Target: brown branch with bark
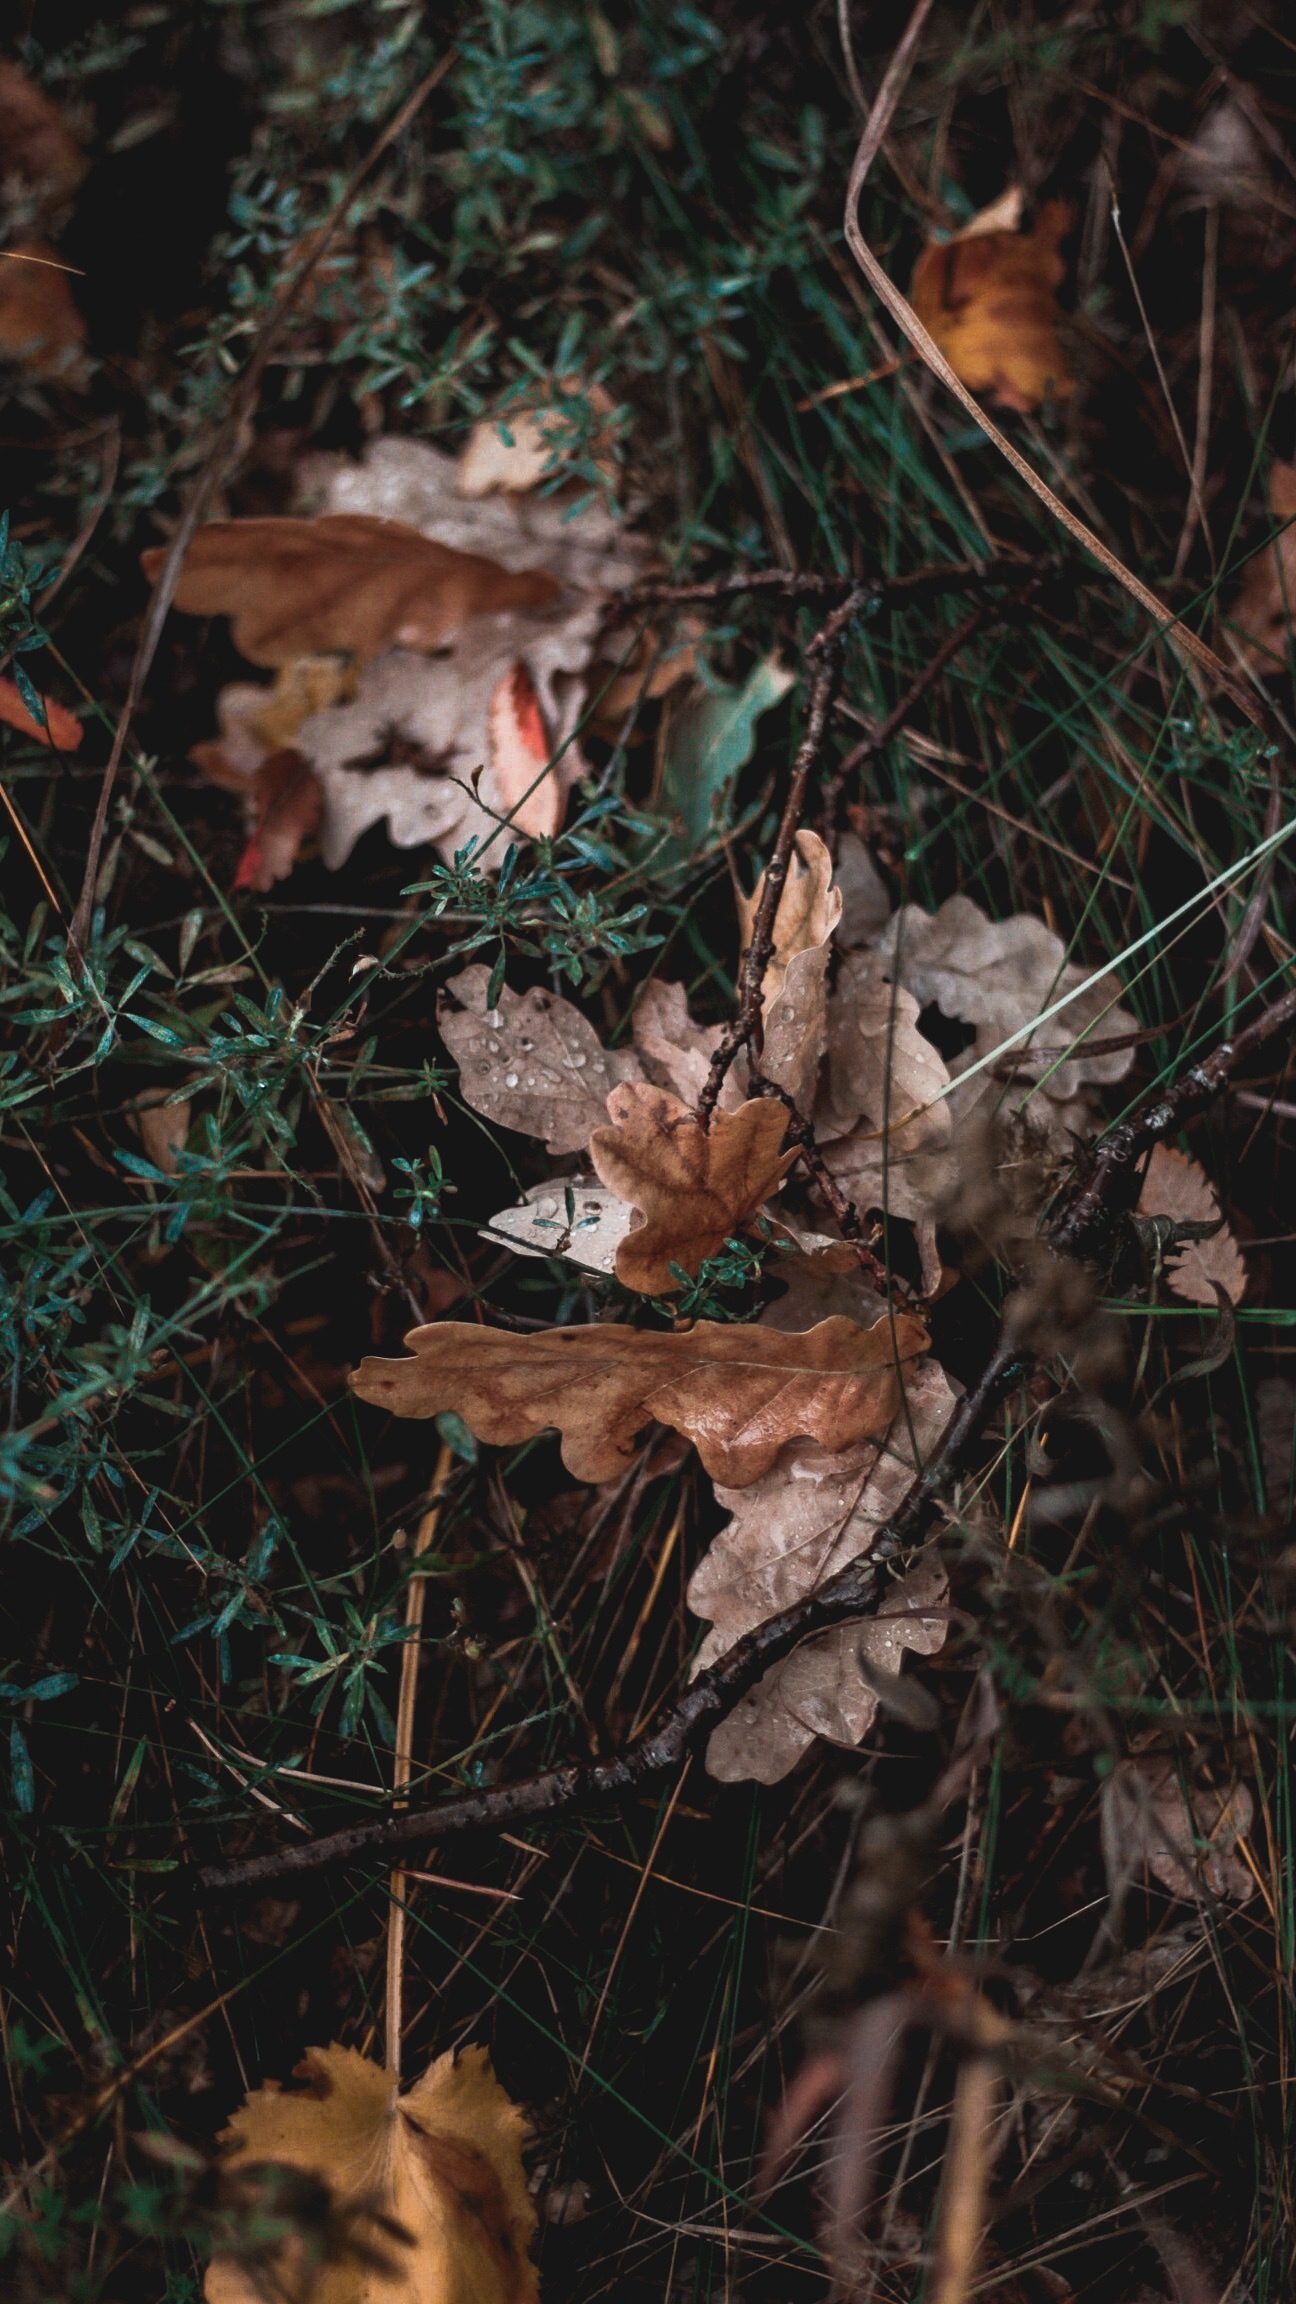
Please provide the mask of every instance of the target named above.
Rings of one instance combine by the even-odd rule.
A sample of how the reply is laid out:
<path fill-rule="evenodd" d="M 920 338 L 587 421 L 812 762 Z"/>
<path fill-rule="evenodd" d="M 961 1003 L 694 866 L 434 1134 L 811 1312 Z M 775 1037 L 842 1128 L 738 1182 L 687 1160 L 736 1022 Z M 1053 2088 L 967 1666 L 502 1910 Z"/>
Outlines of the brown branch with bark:
<path fill-rule="evenodd" d="M 1034 1366 L 1034 1355 L 1016 1331 L 1011 1297 L 998 1344 L 979 1381 L 959 1402 L 939 1446 L 877 1535 L 869 1556 L 842 1569 L 811 1595 L 762 1624 L 696 1679 L 657 1722 L 618 1752 L 396 1815 L 376 1818 L 258 1856 L 201 1868 L 197 1883 L 211 1892 L 249 1888 L 332 1863 L 375 1857 L 475 1830 L 498 1831 L 530 1818 L 552 1818 L 583 1812 L 671 1774 L 765 1674 L 813 1634 L 873 1614 L 883 1596 L 885 1571 L 924 1539 L 945 1500 L 974 1462 L 978 1442 L 998 1407 Z M 1046 1234 L 1047 1245 L 1060 1257 L 1091 1262 L 1106 1257 L 1121 1216 L 1137 1196 L 1139 1160 L 1217 1097 L 1244 1063 L 1296 1022 L 1295 988 L 1099 1141 L 1090 1174 Z"/>

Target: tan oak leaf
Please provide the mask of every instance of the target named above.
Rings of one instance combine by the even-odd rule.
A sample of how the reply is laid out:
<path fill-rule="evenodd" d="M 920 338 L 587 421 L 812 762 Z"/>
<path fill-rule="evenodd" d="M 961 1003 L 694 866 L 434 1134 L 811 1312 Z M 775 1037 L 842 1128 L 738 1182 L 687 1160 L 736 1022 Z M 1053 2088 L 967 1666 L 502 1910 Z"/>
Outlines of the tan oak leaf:
<path fill-rule="evenodd" d="M 1105 1833 L 1114 1846 L 1108 1863 L 1130 1871 L 1146 1867 L 1171 1895 L 1186 1902 L 1225 1897 L 1238 1902 L 1250 1900 L 1256 1885 L 1252 1870 L 1235 1850 L 1253 1822 L 1254 1802 L 1248 1786 L 1236 1780 L 1223 1790 L 1202 1784 L 1184 1785 L 1173 1755 L 1144 1753 L 1124 1761 L 1115 1773 L 1106 1804 Z"/>
<path fill-rule="evenodd" d="M 404 2095 L 392 2075 L 351 2048 L 336 2045 L 309 2049 L 289 2089 L 270 2082 L 247 2097 L 223 2137 L 233 2171 L 269 2162 L 302 2170 L 328 2186 L 333 2213 L 348 2212 L 353 2247 L 317 2265 L 299 2234 L 280 2242 L 270 2264 L 231 2254 L 214 2255 L 203 2284 L 207 2304 L 265 2304 L 266 2296 L 310 2297 L 311 2304 L 535 2304 L 539 2282 L 527 2250 L 537 2222 L 521 2158 L 525 2120 L 494 2077 L 486 2052 L 475 2046 L 442 2055 Z"/>
<path fill-rule="evenodd" d="M 656 1085 L 671 1091 L 687 1104 L 697 1103 L 708 1077 L 712 1054 L 722 1035 L 722 1026 L 700 1026 L 691 1017 L 684 985 L 652 979 L 644 989 L 635 1007 L 632 1039 L 646 1077 Z M 721 1110 L 736 1109 L 744 1100 L 745 1060 L 741 1052 L 726 1076 L 719 1100 Z"/>
<path fill-rule="evenodd" d="M 615 1088 L 606 1101 L 611 1125 L 596 1128 L 590 1138 L 590 1156 L 602 1183 L 643 1213 L 643 1222 L 629 1233 L 617 1252 L 616 1273 L 624 1285 L 647 1294 L 666 1293 L 680 1285 L 672 1265 L 691 1274 L 752 1216 L 781 1180 L 797 1154 L 780 1150 L 787 1125 L 782 1105 L 771 1099 L 750 1100 L 733 1112 L 717 1112 L 707 1130 L 692 1110 L 668 1091 L 640 1081 Z"/>
<path fill-rule="evenodd" d="M 619 1084 L 639 1079 L 639 1065 L 631 1052 L 605 1051 L 592 1027 L 577 1007 L 541 987 L 518 994 L 503 986 L 496 1009 L 487 1010 L 490 970 L 475 962 L 447 983 L 438 1010 L 438 1026 L 447 1049 L 460 1067 L 460 1089 L 465 1101 L 496 1123 L 546 1139 L 548 1150 L 555 1155 L 585 1149 L 597 1124 L 606 1118 L 608 1094 Z"/>
<path fill-rule="evenodd" d="M 806 1334 L 787 1335 L 759 1326 L 698 1322 L 688 1332 L 636 1330 L 612 1322 L 523 1334 L 445 1321 L 414 1330 L 404 1339 L 413 1357 L 400 1360 L 367 1358 L 351 1378 L 358 1397 L 401 1417 L 430 1418 L 450 1409 L 484 1442 L 511 1445 L 554 1427 L 561 1433 L 563 1459 L 575 1478 L 595 1483 L 617 1477 L 631 1461 L 637 1436 L 654 1419 L 691 1439 L 711 1477 L 744 1487 L 769 1470 L 787 1440 L 806 1436 L 833 1450 L 880 1438 L 891 1428 L 899 1403 L 902 1370 L 927 1350 L 927 1331 L 907 1313 L 863 1329 L 843 1318 L 831 1318 Z"/>
<path fill-rule="evenodd" d="M 1168 1217 L 1182 1223 L 1219 1223 L 1221 1212 L 1214 1186 L 1198 1162 L 1174 1148 L 1160 1143 L 1153 1148 L 1141 1189 L 1138 1208 L 1141 1217 Z M 1194 1302 L 1214 1307 L 1218 1301 L 1213 1283 L 1218 1282 L 1235 1305 L 1245 1297 L 1248 1277 L 1242 1253 L 1228 1226 L 1211 1236 L 1189 1241 L 1166 1259 L 1166 1276 L 1173 1291 Z"/>

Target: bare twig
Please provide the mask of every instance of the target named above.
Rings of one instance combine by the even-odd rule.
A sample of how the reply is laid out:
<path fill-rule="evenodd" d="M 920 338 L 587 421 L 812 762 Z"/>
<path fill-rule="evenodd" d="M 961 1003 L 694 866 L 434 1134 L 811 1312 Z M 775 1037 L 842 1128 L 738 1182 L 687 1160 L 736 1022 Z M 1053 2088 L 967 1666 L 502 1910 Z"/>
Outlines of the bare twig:
<path fill-rule="evenodd" d="M 829 616 L 806 650 L 813 667 L 806 707 L 805 730 L 796 756 L 773 853 L 763 876 L 762 893 L 740 974 L 738 1014 L 717 1045 L 697 1107 L 702 1122 L 708 1125 L 730 1066 L 741 1048 L 750 1044 L 759 1055 L 762 1044 L 763 979 L 773 950 L 776 915 L 787 878 L 797 831 L 801 824 L 810 775 L 821 755 L 840 678 L 842 646 L 847 625 L 859 611 L 866 596 L 857 586 Z"/>
<path fill-rule="evenodd" d="M 774 1097 L 783 1103 L 788 1115 L 787 1134 L 843 1234 L 855 1250 L 859 1263 L 882 1293 L 907 1299 L 909 1291 L 896 1273 L 890 1273 L 865 1240 L 866 1229 L 855 1205 L 844 1193 L 819 1151 L 812 1122 L 801 1112 L 792 1096 L 776 1082 L 757 1071 L 749 1076 L 747 1087 L 752 1096 Z"/>
<path fill-rule="evenodd" d="M 1014 581 L 1042 569 L 1044 564 L 1007 556 L 975 562 L 940 563 L 901 577 L 862 579 L 854 576 L 769 569 L 742 571 L 696 581 L 649 580 L 617 595 L 611 604 L 618 612 L 627 607 L 715 602 L 752 593 L 769 593 L 788 600 L 833 600 L 857 589 L 861 594 L 861 609 L 877 613 L 925 601 L 951 591 Z"/>

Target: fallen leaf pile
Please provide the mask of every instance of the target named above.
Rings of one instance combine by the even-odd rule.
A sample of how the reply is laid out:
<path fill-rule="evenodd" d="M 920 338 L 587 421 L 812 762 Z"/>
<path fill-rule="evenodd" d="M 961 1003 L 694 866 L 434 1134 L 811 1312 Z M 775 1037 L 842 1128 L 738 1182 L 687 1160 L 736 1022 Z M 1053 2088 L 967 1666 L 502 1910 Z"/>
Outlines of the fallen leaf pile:
<path fill-rule="evenodd" d="M 1060 249 L 1071 218 L 1064 203 L 1052 201 L 1042 205 L 1029 232 L 1020 230 L 1024 194 L 1015 187 L 947 240 L 929 243 L 918 258 L 909 295 L 914 310 L 968 389 L 1018 413 L 1030 413 L 1047 399 L 1064 400 L 1073 388 L 1059 339 L 1056 292 L 1065 274 Z"/>
<path fill-rule="evenodd" d="M 668 1333 L 607 1322 L 524 1335 L 443 1321 L 412 1332 L 406 1360 L 365 1360 L 353 1381 L 361 1398 L 405 1417 L 457 1413 L 481 1439 L 507 1446 L 557 1428 L 568 1470 L 591 1483 L 622 1474 L 653 1419 L 692 1440 L 731 1520 L 693 1574 L 689 1605 L 711 1624 L 697 1664 L 712 1663 L 748 1631 L 862 1555 L 940 1438 L 956 1396 L 914 1315 L 887 1313 L 840 1235 L 807 1231 L 780 1203 L 792 1166 L 782 1101 L 744 1095 L 752 1073 L 735 1064 L 708 1130 L 695 1113 L 720 1028 L 695 1022 L 682 984 L 650 983 L 634 1008 L 630 1045 L 609 1051 L 576 1005 L 544 989 L 492 991 L 487 967 L 473 963 L 446 985 L 439 1020 L 464 1100 L 497 1124 L 543 1139 L 560 1167 L 491 1221 L 484 1236 L 525 1256 L 554 1256 L 645 1295 L 668 1296 L 759 1215 L 778 1295 L 749 1326 L 706 1322 Z M 1016 1172 L 1030 1147 L 1063 1147 L 1099 1123 L 1095 1092 L 1129 1073 L 1137 1028 L 1112 970 L 1084 971 L 1045 922 L 1025 914 L 994 923 L 967 897 L 890 912 L 884 884 L 862 843 L 843 839 L 839 873 L 818 836 L 802 831 L 780 899 L 762 988 L 764 1041 L 754 1066 L 793 1095 L 830 1167 L 864 1215 L 878 1210 L 914 1224 L 929 1290 L 942 1283 L 935 1224 L 958 1181 L 970 1127 Z M 880 1618 L 809 1640 L 757 1687 L 713 1736 L 707 1763 L 716 1776 L 777 1781 L 816 1737 L 851 1746 L 865 1734 L 906 1649 L 933 1654 L 944 1642 L 943 1578 L 933 1555 L 890 1592 Z M 1212 1222 L 1219 1205 L 1197 1164 L 1168 1151 L 1149 1167 L 1142 1211 Z M 1171 1254 L 1167 1277 L 1180 1292 L 1213 1305 L 1217 1277 L 1236 1301 L 1246 1280 L 1235 1244 L 1224 1234 Z M 931 1009 L 969 1030 L 971 1044 L 948 1064 L 921 1027 Z M 753 936 L 761 887 L 739 904 L 741 947 Z"/>
<path fill-rule="evenodd" d="M 515 832 L 535 839 L 559 830 L 570 789 L 586 769 L 575 735 L 586 705 L 608 600 L 643 572 L 645 549 L 603 505 L 517 493 L 540 477 L 534 454 L 521 467 L 483 443 L 480 427 L 458 461 L 418 441 L 390 437 L 372 442 L 362 465 L 315 457 L 302 477 L 313 496 L 309 517 L 212 522 L 198 531 L 184 563 L 175 600 L 184 613 L 230 616 L 235 643 L 253 664 L 276 669 L 274 688 L 235 684 L 217 702 L 221 736 L 194 749 L 195 762 L 209 779 L 244 794 L 249 833 L 256 842 L 267 810 L 257 779 L 275 753 L 291 746 L 314 781 L 323 861 L 336 871 L 368 827 L 382 821 L 399 849 L 434 843 L 448 860 L 471 839 L 484 842 L 507 815 Z M 267 887 L 272 865 L 260 862 L 240 884 Z M 286 830 L 272 868 L 280 878 L 292 863 Z M 156 580 L 166 552 L 159 546 L 143 555 L 146 572 Z M 485 854 L 487 868 L 499 868 L 508 843 L 501 838 Z M 295 820 L 298 845 L 313 829 L 304 803 Z"/>
<path fill-rule="evenodd" d="M 269 2083 L 246 2099 L 222 2138 L 235 2171 L 265 2162 L 298 2169 L 327 2185 L 333 2211 L 350 2211 L 352 2245 L 339 2260 L 311 2263 L 306 2238 L 295 2236 L 279 2244 L 270 2267 L 233 2254 L 215 2255 L 204 2279 L 207 2304 L 263 2304 L 267 2295 L 312 2297 L 314 2304 L 504 2304 L 533 2304 L 539 2285 L 528 2251 L 536 2220 L 521 2159 L 524 2119 L 494 2077 L 485 2050 L 474 2047 L 440 2056 L 404 2095 L 390 2074 L 349 2047 L 310 2048 L 289 2090 Z"/>

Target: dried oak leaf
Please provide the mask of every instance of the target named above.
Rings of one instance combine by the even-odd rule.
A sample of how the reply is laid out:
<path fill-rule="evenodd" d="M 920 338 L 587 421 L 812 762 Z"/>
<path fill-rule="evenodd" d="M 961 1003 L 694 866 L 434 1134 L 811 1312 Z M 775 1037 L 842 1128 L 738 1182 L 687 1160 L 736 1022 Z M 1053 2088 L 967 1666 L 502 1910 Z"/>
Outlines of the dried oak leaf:
<path fill-rule="evenodd" d="M 451 549 L 400 523 L 364 515 L 328 515 L 314 521 L 280 518 L 216 521 L 199 528 L 186 556 L 175 597 L 176 608 L 192 614 L 231 616 L 233 642 L 250 662 L 274 667 L 300 657 L 340 651 L 366 663 L 389 647 L 436 650 L 476 616 L 543 607 L 558 597 L 559 580 L 540 569 L 514 573 L 486 556 Z M 158 545 L 141 554 L 145 573 L 155 582 L 168 549 Z"/>
<path fill-rule="evenodd" d="M 1123 1762 L 1112 1780 L 1110 1829 L 1119 1841 L 1119 1860 L 1132 1870 L 1145 1865 L 1173 1897 L 1198 1902 L 1206 1895 L 1247 1902 L 1256 1889 L 1251 1868 L 1233 1851 L 1251 1827 L 1255 1806 L 1248 1786 L 1236 1780 L 1224 1791 L 1196 1784 L 1186 1793 L 1175 1760 L 1170 1755 L 1142 1754 Z"/>
<path fill-rule="evenodd" d="M 956 894 L 931 915 L 910 904 L 895 913 L 874 949 L 889 973 L 925 1007 L 934 1003 L 946 1016 L 976 1026 L 975 1057 L 986 1056 L 1085 981 L 1090 972 L 1067 961 L 1062 940 L 1040 919 L 1023 913 L 994 923 L 967 897 Z M 1122 989 L 1114 972 L 1106 973 L 1032 1035 L 1017 1043 L 1005 1058 L 1023 1079 L 1042 1082 L 1043 1095 L 1060 1104 L 1070 1101 L 1088 1084 L 1109 1084 L 1124 1078 L 1134 1059 L 1133 1045 L 1090 1054 L 1087 1044 L 1135 1034 L 1135 1019 L 1117 1004 Z"/>
<path fill-rule="evenodd" d="M 1052 200 L 1041 207 L 1029 234 L 1018 229 L 1022 196 L 1010 193 L 946 242 L 930 243 L 918 257 L 910 292 L 913 308 L 967 388 L 1021 414 L 1036 410 L 1048 396 L 1060 402 L 1074 389 L 1059 340 L 1056 292 L 1065 274 L 1060 248 L 1071 218 L 1066 204 Z"/>
<path fill-rule="evenodd" d="M 946 1095 L 950 1076 L 941 1056 L 917 1028 L 919 1001 L 902 986 L 885 981 L 872 954 L 850 955 L 842 965 L 829 1009 L 827 1089 L 814 1121 L 826 1164 L 858 1209 L 876 1208 L 916 1224 L 926 1287 L 939 1280 L 934 1211 L 946 1197 L 957 1173 L 953 1121 Z"/>
<path fill-rule="evenodd" d="M 1143 1217 L 1165 1216 L 1182 1223 L 1218 1223 L 1222 1214 L 1214 1187 L 1199 1163 L 1172 1147 L 1160 1144 L 1153 1147 L 1140 1193 L 1138 1212 Z M 1194 1302 L 1213 1307 L 1218 1303 L 1214 1283 L 1218 1283 L 1236 1306 L 1245 1296 L 1248 1277 L 1242 1253 L 1228 1226 L 1211 1236 L 1189 1241 L 1166 1261 L 1166 1277 L 1176 1293 Z"/>
<path fill-rule="evenodd" d="M 915 1474 L 915 1453 L 924 1462 L 943 1433 L 957 1398 L 942 1368 L 929 1361 L 905 1373 L 905 1401 L 884 1437 L 832 1452 L 808 1440 L 793 1441 L 762 1478 L 738 1491 L 717 1487 L 717 1499 L 733 1515 L 695 1571 L 688 1589 L 689 1607 L 712 1623 L 693 1670 L 711 1665 L 755 1626 L 807 1596 L 841 1568 L 868 1553 L 878 1529 L 896 1508 Z M 859 1743 L 877 1712 L 877 1698 L 858 1668 L 861 1655 L 874 1672 L 896 1673 L 904 1647 L 934 1654 L 944 1641 L 944 1575 L 933 1556 L 890 1593 L 878 1618 L 816 1636 L 764 1677 L 713 1735 L 706 1755 L 709 1772 L 721 1780 L 779 1781 L 817 1735 L 848 1747 Z"/>
<path fill-rule="evenodd" d="M 1296 525 L 1288 525 L 1267 550 L 1257 555 L 1248 563 L 1241 592 L 1231 612 L 1231 622 L 1245 639 L 1240 652 L 1244 662 L 1264 677 L 1285 670 L 1288 663 L 1293 606 L 1296 601 Z M 1269 507 L 1274 521 L 1296 523 L 1296 464 L 1274 461 L 1269 479 Z"/>
<path fill-rule="evenodd" d="M 467 1103 L 498 1124 L 544 1138 L 552 1155 L 586 1149 L 592 1132 L 606 1118 L 608 1094 L 620 1084 L 639 1079 L 639 1064 L 629 1051 L 605 1051 L 588 1021 L 571 1003 L 539 987 L 520 995 L 503 986 L 496 1009 L 487 1010 L 490 969 L 476 962 L 448 981 L 438 1008 L 438 1026 L 445 1045 L 460 1068 L 460 1091 Z"/>
<path fill-rule="evenodd" d="M 80 380 L 87 328 L 73 296 L 67 271 L 59 267 L 53 248 L 38 240 L 22 240 L 0 255 L 0 360 L 10 361 L 41 377 L 61 376 L 74 384 Z"/>
<path fill-rule="evenodd" d="M 824 842 L 813 831 L 799 830 L 776 912 L 771 956 L 762 981 L 762 1000 L 767 1012 L 782 988 L 788 965 L 795 955 L 826 947 L 842 915 L 842 891 L 834 884 L 832 858 Z M 763 872 L 750 898 L 738 897 L 742 952 L 749 948 L 765 887 Z"/>
<path fill-rule="evenodd" d="M 191 1103 L 186 1099 L 171 1101 L 167 1089 L 159 1087 L 142 1092 L 127 1115 L 128 1122 L 137 1132 L 147 1157 L 164 1175 L 175 1175 L 178 1171 L 177 1152 L 185 1146 L 191 1122 Z"/>
<path fill-rule="evenodd" d="M 47 698 L 42 699 L 47 722 L 43 727 L 34 717 L 16 684 L 6 678 L 0 678 L 0 720 L 42 744 L 63 752 L 74 751 L 79 747 L 83 733 L 82 724 L 66 709 Z"/>
<path fill-rule="evenodd" d="M 69 197 L 84 177 L 88 164 L 61 111 L 14 61 L 0 58 L 0 177 L 17 178 L 51 203 Z"/>
<path fill-rule="evenodd" d="M 310 2296 L 312 2304 L 520 2304 L 535 2304 L 539 2281 L 527 2251 L 536 2223 L 521 2157 L 525 2118 L 497 2082 L 483 2048 L 445 2053 L 403 2096 L 392 2075 L 348 2047 L 310 2048 L 295 2075 L 304 2085 L 286 2090 L 269 2083 L 248 2097 L 223 2135 L 234 2170 L 269 2162 L 302 2170 L 328 2186 L 333 2211 L 350 2211 L 355 2245 L 340 2258 L 315 2266 L 302 2236 L 282 2241 L 270 2266 L 230 2254 L 214 2256 L 205 2278 L 206 2304 L 265 2304 L 265 2295 Z"/>
<path fill-rule="evenodd" d="M 590 1157 L 603 1184 L 643 1213 L 643 1222 L 630 1231 L 617 1250 L 616 1273 L 624 1286 L 649 1294 L 666 1293 L 680 1286 L 673 1265 L 692 1275 L 756 1210 L 782 1179 L 797 1153 L 780 1151 L 787 1125 L 783 1106 L 771 1099 L 754 1099 L 732 1112 L 716 1112 L 709 1129 L 674 1094 L 646 1082 L 615 1087 L 606 1100 L 611 1125 L 596 1128 L 590 1138 Z"/>
<path fill-rule="evenodd" d="M 397 1415 L 428 1419 L 450 1409 L 483 1441 L 510 1445 L 555 1427 L 562 1435 L 562 1458 L 575 1478 L 597 1484 L 625 1471 L 639 1433 L 654 1419 L 692 1440 L 708 1473 L 734 1487 L 745 1487 L 768 1471 L 786 1441 L 801 1435 L 840 1449 L 887 1433 L 898 1409 L 902 1368 L 928 1348 L 926 1330 L 909 1314 L 862 1329 L 845 1319 L 830 1319 L 805 1335 L 786 1335 L 759 1327 L 699 1322 L 688 1332 L 653 1332 L 607 1323 L 521 1335 L 448 1321 L 414 1330 L 404 1339 L 414 1357 L 402 1360 L 366 1359 L 350 1380 L 359 1398 Z"/>

